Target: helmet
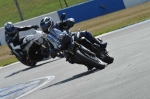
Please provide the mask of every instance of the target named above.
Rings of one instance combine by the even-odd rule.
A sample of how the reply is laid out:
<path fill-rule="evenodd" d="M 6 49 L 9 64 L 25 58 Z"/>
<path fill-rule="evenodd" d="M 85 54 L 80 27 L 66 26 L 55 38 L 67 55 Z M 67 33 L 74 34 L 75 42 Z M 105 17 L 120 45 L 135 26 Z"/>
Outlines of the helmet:
<path fill-rule="evenodd" d="M 15 29 L 13 23 L 11 22 L 7 22 L 6 24 L 5 22 L 4 28 L 5 26 L 5 31 L 9 34 L 14 34 L 15 33 Z"/>
<path fill-rule="evenodd" d="M 43 32 L 47 33 L 52 30 L 50 29 L 53 29 L 54 25 L 54 23 L 51 17 L 44 17 L 40 22 L 40 26 Z"/>

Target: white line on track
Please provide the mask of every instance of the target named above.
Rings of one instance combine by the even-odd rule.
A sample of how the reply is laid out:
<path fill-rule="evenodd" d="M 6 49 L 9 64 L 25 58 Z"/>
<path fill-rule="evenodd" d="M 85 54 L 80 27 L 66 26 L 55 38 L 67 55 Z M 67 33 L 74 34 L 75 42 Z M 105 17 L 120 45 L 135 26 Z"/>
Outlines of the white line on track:
<path fill-rule="evenodd" d="M 43 79 L 47 79 L 44 83 L 37 87 L 22 95 L 16 98 L 17 99 L 19 99 L 32 92 L 45 85 L 51 81 L 56 77 L 54 76 L 46 76 L 48 77 L 44 77 L 32 80 L 31 81 Z"/>

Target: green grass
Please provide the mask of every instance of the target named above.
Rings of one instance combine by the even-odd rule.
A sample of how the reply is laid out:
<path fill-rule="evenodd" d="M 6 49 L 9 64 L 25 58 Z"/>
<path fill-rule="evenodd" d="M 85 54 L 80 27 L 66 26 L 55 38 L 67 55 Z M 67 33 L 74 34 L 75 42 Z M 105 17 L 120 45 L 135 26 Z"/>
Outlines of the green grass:
<path fill-rule="evenodd" d="M 142 4 L 134 7 L 122 10 L 112 13 L 102 16 L 98 17 L 82 22 L 81 22 L 77 24 L 73 27 L 72 31 L 76 31 L 80 28 L 82 30 L 87 30 L 93 33 L 94 36 L 109 32 L 113 30 L 114 30 L 125 27 L 132 24 L 143 21 L 144 20 L 146 20 L 150 18 L 150 2 L 148 3 Z"/>
<path fill-rule="evenodd" d="M 95 36 L 109 32 L 115 30 L 125 27 L 126 27 L 133 24 L 144 21 L 145 20 L 150 19 L 150 14 L 149 16 L 150 12 L 148 15 L 148 13 L 145 15 L 143 14 L 139 16 L 129 18 L 125 20 L 121 21 L 116 24 L 115 24 L 112 26 L 105 29 L 103 29 L 103 30 L 93 34 Z"/>
<path fill-rule="evenodd" d="M 6 60 L 2 60 L 2 63 L 1 61 L 0 66 L 5 66 L 18 61 L 15 57 L 11 58 L 10 58 Z"/>
<path fill-rule="evenodd" d="M 44 14 L 59 10 L 61 9 L 60 3 L 59 0 L 18 0 L 19 5 L 22 12 L 22 14 L 25 20 L 31 18 Z M 6 22 L 10 21 L 14 23 L 18 22 L 20 21 L 20 17 L 19 16 L 18 11 L 14 2 L 14 0 L 1 0 L 0 3 L 0 27 L 2 27 Z M 88 0 L 66 0 L 66 1 L 68 5 L 69 6 L 70 6 L 80 3 L 87 1 Z M 65 8 L 66 6 L 64 2 L 64 0 L 60 0 L 62 4 L 62 7 Z"/>
<path fill-rule="evenodd" d="M 93 33 L 94 36 L 98 36 L 98 35 L 102 34 L 113 31 L 114 30 L 120 29 L 128 26 L 136 23 L 141 22 L 145 20 L 150 19 L 150 15 L 149 17 L 136 19 L 132 20 L 129 22 L 120 23 L 118 26 L 118 24 L 108 28 L 100 31 L 101 32 Z"/>
<path fill-rule="evenodd" d="M 126 9 L 112 13 L 102 16 L 98 17 L 82 22 L 75 24 L 75 26 L 70 30 L 74 31 L 78 31 L 79 27 L 82 30 L 87 30 L 93 33 L 94 37 L 95 36 L 109 32 L 114 30 L 128 26 L 135 23 L 140 22 L 144 20 L 150 19 L 150 2 L 141 5 Z M 4 66 L 6 65 L 17 61 L 17 59 L 13 56 L 8 55 L 10 50 L 8 48 L 6 45 L 0 47 L 0 66 Z"/>
<path fill-rule="evenodd" d="M 8 47 L 6 46 L 8 45 L 2 45 L 4 46 L 0 46 L 0 66 L 4 66 L 15 62 L 18 61 L 15 57 L 16 56 L 9 55 L 10 51 Z"/>

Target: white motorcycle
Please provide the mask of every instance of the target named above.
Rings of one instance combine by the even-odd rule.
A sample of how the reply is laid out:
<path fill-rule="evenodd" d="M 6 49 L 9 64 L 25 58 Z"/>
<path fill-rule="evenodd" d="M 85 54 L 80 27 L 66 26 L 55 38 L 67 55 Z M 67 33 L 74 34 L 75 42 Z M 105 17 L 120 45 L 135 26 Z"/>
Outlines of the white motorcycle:
<path fill-rule="evenodd" d="M 25 65 L 30 66 L 35 66 L 37 62 L 47 59 L 48 59 L 52 58 L 50 56 L 51 45 L 50 43 L 46 38 L 46 34 L 41 31 L 37 30 L 35 30 L 35 31 L 32 35 L 28 35 L 21 38 L 23 43 L 27 43 L 27 44 L 24 49 L 21 49 L 20 54 L 24 57 L 20 58 L 16 56 L 18 56 L 17 54 L 13 53 L 18 59 L 19 61 Z"/>

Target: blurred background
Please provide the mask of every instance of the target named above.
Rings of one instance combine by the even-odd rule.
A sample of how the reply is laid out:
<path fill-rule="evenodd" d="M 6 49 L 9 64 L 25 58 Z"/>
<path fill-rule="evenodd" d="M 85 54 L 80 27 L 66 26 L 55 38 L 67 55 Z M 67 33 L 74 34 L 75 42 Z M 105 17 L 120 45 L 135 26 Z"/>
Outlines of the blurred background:
<path fill-rule="evenodd" d="M 76 4 L 82 3 L 88 1 L 86 0 L 0 0 L 0 27 L 3 27 L 4 23 L 5 23 L 9 21 L 13 22 L 13 23 L 21 21 L 28 19 L 44 14 L 59 10 L 67 7 L 72 6 Z"/>

